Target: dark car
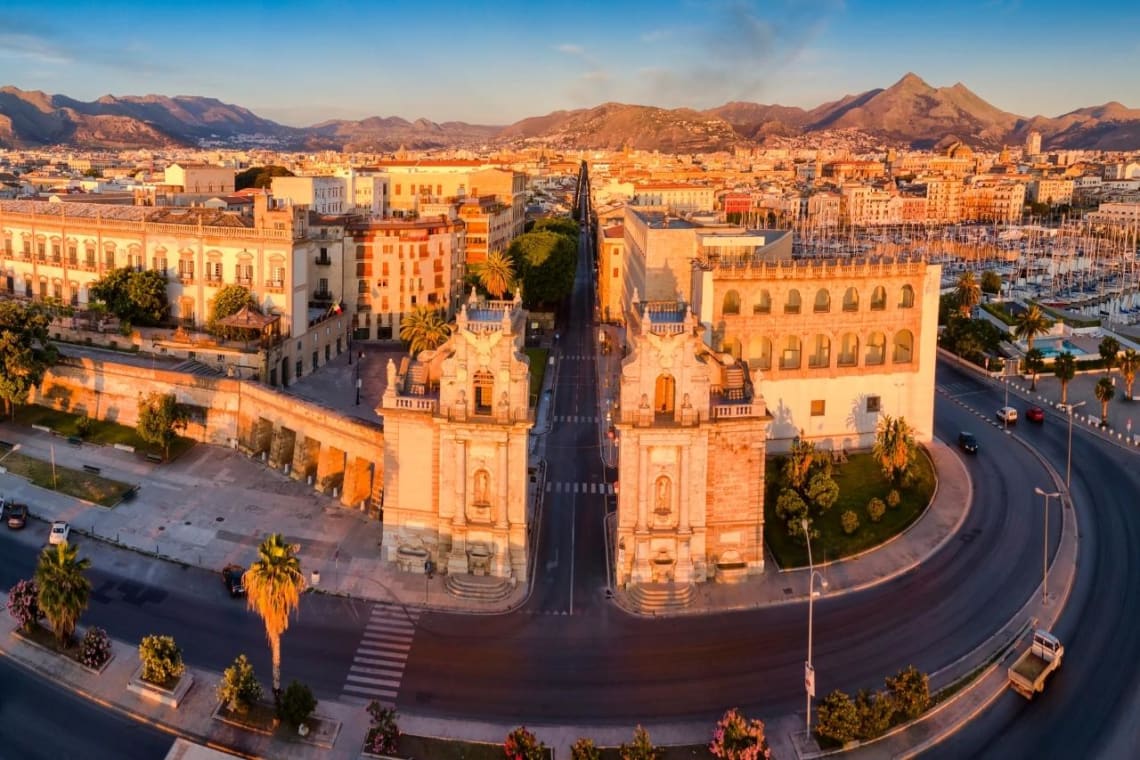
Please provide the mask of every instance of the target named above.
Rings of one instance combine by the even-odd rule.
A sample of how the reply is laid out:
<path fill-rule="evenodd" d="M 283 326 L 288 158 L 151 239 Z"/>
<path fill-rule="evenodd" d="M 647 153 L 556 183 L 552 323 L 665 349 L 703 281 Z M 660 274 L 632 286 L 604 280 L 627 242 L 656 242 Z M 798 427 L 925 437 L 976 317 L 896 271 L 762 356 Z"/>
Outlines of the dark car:
<path fill-rule="evenodd" d="M 9 503 L 4 506 L 3 513 L 8 529 L 21 529 L 25 527 L 28 516 L 28 509 L 27 505 L 19 503 Z"/>
<path fill-rule="evenodd" d="M 244 585 L 243 578 L 245 568 L 235 564 L 228 564 L 222 570 L 222 578 L 229 593 L 232 598 L 244 596 L 246 592 Z"/>
<path fill-rule="evenodd" d="M 1032 406 L 1026 409 L 1025 417 L 1028 421 L 1036 423 L 1044 423 L 1045 415 L 1043 408 L 1038 406 Z"/>
<path fill-rule="evenodd" d="M 974 435 L 968 432 L 961 432 L 958 437 L 958 446 L 967 453 L 973 454 L 977 454 L 979 449 L 977 441 Z"/>

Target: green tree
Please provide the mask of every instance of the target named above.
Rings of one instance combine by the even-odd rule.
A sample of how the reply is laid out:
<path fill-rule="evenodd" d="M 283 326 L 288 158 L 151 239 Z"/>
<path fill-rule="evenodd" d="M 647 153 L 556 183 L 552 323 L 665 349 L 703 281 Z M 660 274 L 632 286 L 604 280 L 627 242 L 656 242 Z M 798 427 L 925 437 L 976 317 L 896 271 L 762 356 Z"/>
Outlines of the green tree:
<path fill-rule="evenodd" d="M 903 417 L 894 417 L 885 414 L 879 421 L 872 449 L 873 455 L 882 468 L 885 477 L 894 484 L 904 481 L 917 454 L 917 449 L 914 438 L 913 429 Z"/>
<path fill-rule="evenodd" d="M 1045 315 L 1037 304 L 1032 304 L 1016 316 L 1013 333 L 1016 338 L 1026 340 L 1027 350 L 1032 350 L 1035 337 L 1048 331 L 1052 323 Z"/>
<path fill-rule="evenodd" d="M 244 286 L 233 284 L 224 287 L 218 292 L 210 304 L 210 310 L 206 326 L 208 332 L 220 338 L 244 338 L 249 331 L 242 328 L 229 327 L 218 324 L 219 320 L 229 317 L 247 307 L 260 314 L 258 305 L 251 292 Z"/>
<path fill-rule="evenodd" d="M 955 289 L 959 310 L 962 317 L 969 318 L 973 309 L 981 302 L 981 287 L 972 270 L 967 270 L 960 275 Z"/>
<path fill-rule="evenodd" d="M 601 760 L 601 752 L 592 739 L 584 737 L 580 737 L 572 744 L 570 749 L 571 755 L 571 760 Z"/>
<path fill-rule="evenodd" d="M 1109 377 L 1102 377 L 1097 382 L 1094 388 L 1094 392 L 1097 399 L 1101 404 L 1102 414 L 1101 413 L 1102 426 L 1107 426 L 1108 423 L 1107 412 L 1109 402 L 1115 397 L 1115 387 Z"/>
<path fill-rule="evenodd" d="M 860 729 L 860 723 L 858 711 L 854 702 L 846 693 L 836 690 L 827 695 L 820 703 L 817 708 L 817 733 L 822 737 L 830 739 L 841 744 L 856 739 Z"/>
<path fill-rule="evenodd" d="M 655 747 L 650 740 L 647 730 L 640 725 L 635 728 L 633 740 L 630 744 L 622 743 L 619 748 L 619 755 L 622 760 L 661 760 L 663 752 Z"/>
<path fill-rule="evenodd" d="M 867 513 L 870 520 L 876 523 L 880 521 L 884 515 L 886 510 L 886 505 L 883 500 L 878 497 L 872 497 L 869 501 L 867 507 Z"/>
<path fill-rule="evenodd" d="M 799 437 L 793 440 L 788 456 L 785 458 L 782 470 L 782 475 L 789 486 L 801 492 L 809 481 L 811 473 L 816 464 L 817 456 L 816 444 Z"/>
<path fill-rule="evenodd" d="M 838 485 L 831 476 L 824 472 L 818 472 L 812 476 L 807 489 L 807 496 L 819 510 L 825 512 L 835 504 L 839 496 L 839 489 Z"/>
<path fill-rule="evenodd" d="M 856 513 L 852 510 L 845 510 L 841 516 L 841 525 L 845 534 L 850 535 L 856 532 L 860 526 L 860 522 Z"/>
<path fill-rule="evenodd" d="M 1061 404 L 1067 404 L 1067 390 L 1069 382 L 1075 377 L 1076 371 L 1076 365 L 1075 358 L 1070 352 L 1063 352 L 1055 356 L 1053 366 L 1054 374 L 1060 382 L 1061 388 Z"/>
<path fill-rule="evenodd" d="M 138 649 L 142 670 L 141 679 L 162 686 L 181 677 L 185 671 L 181 650 L 171 635 L 147 635 L 141 641 Z"/>
<path fill-rule="evenodd" d="M 508 254 L 514 263 L 516 272 L 521 281 L 525 304 L 528 308 L 540 305 L 551 305 L 559 302 L 572 291 L 577 259 L 577 243 L 569 237 L 548 231 L 538 231 L 524 234 L 513 240 L 508 250 Z"/>
<path fill-rule="evenodd" d="M 222 679 L 218 685 L 216 693 L 218 700 L 225 705 L 227 709 L 234 713 L 244 714 L 262 697 L 262 688 L 255 676 L 252 665 L 244 654 L 240 654 L 229 667 L 224 670 Z"/>
<path fill-rule="evenodd" d="M 407 343 L 409 352 L 414 356 L 425 350 L 433 350 L 445 343 L 451 333 L 451 328 L 444 318 L 443 312 L 429 304 L 422 304 L 415 307 L 412 311 L 405 314 L 401 323 L 400 338 Z"/>
<path fill-rule="evenodd" d="M 1119 360 L 1119 367 L 1125 383 L 1126 394 L 1126 398 L 1131 401 L 1134 381 L 1138 370 L 1140 367 L 1140 356 L 1135 349 L 1130 348 L 1125 349 Z"/>
<path fill-rule="evenodd" d="M 580 233 L 580 226 L 570 218 L 564 217 L 544 217 L 536 220 L 531 231 L 535 232 L 548 231 L 570 238 L 576 242 Z"/>
<path fill-rule="evenodd" d="M 886 678 L 886 686 L 896 712 L 906 721 L 914 720 L 925 712 L 930 706 L 929 677 L 912 665 L 900 671 L 896 676 Z"/>
<path fill-rule="evenodd" d="M 1104 363 L 1106 375 L 1110 373 L 1116 364 L 1119 353 L 1121 349 L 1121 345 L 1117 339 L 1111 336 L 1106 336 L 1098 343 L 1098 352 Z"/>
<path fill-rule="evenodd" d="M 235 191 L 251 188 L 271 188 L 273 178 L 278 176 L 287 177 L 296 176 L 284 167 L 276 165 L 267 165 L 258 167 L 251 167 L 235 175 Z"/>
<path fill-rule="evenodd" d="M 10 415 L 14 417 L 16 405 L 25 403 L 30 390 L 41 385 L 46 370 L 56 362 L 59 354 L 49 339 L 49 326 L 52 318 L 41 305 L 12 301 L 0 301 L 0 395 Z"/>
<path fill-rule="evenodd" d="M 855 699 L 855 704 L 859 719 L 859 730 L 857 738 L 864 741 L 876 738 L 884 734 L 891 726 L 895 711 L 894 701 L 890 698 L 889 694 L 881 692 L 871 693 L 866 690 L 860 690 Z"/>
<path fill-rule="evenodd" d="M 168 459 L 170 446 L 177 437 L 178 432 L 184 430 L 188 423 L 188 414 L 185 406 L 178 403 L 175 394 L 153 392 L 145 398 L 140 398 L 138 404 L 138 419 L 136 430 L 143 440 L 163 447 L 164 459 Z"/>
<path fill-rule="evenodd" d="M 504 251 L 496 250 L 488 253 L 485 261 L 474 265 L 475 275 L 480 285 L 490 294 L 500 299 L 513 288 L 515 283 L 515 274 L 514 263 Z"/>
<path fill-rule="evenodd" d="M 504 752 L 508 760 L 544 760 L 546 753 L 546 747 L 535 735 L 524 726 L 520 726 L 509 732 L 504 743 Z"/>
<path fill-rule="evenodd" d="M 991 270 L 987 270 L 982 273 L 980 284 L 981 289 L 983 293 L 994 295 L 1000 294 L 1002 283 L 1001 275 L 996 272 Z"/>
<path fill-rule="evenodd" d="M 1025 359 L 1025 368 L 1031 375 L 1032 380 L 1031 385 L 1031 390 L 1036 390 L 1036 385 L 1039 373 L 1043 370 L 1045 365 L 1044 355 L 1039 348 L 1032 348 L 1026 352 Z"/>
<path fill-rule="evenodd" d="M 242 576 L 247 593 L 247 606 L 262 618 L 271 650 L 273 690 L 275 697 L 280 694 L 280 637 L 288 628 L 290 614 L 295 613 L 299 606 L 301 593 L 306 586 L 297 554 L 298 546 L 285 543 L 281 534 L 272 534 L 262 542 L 258 549 L 258 558 Z"/>
<path fill-rule="evenodd" d="M 169 312 L 166 277 L 164 273 L 152 270 L 138 271 L 128 267 L 111 270 L 89 288 L 91 298 L 103 304 L 107 311 L 121 320 L 134 324 L 153 325 L 163 323 Z"/>
<path fill-rule="evenodd" d="M 78 559 L 78 547 L 65 541 L 46 547 L 40 554 L 34 576 L 38 591 L 38 606 L 50 624 L 59 642 L 64 645 L 70 640 L 79 618 L 88 606 L 91 585 L 84 573 L 90 566 L 90 559 Z"/>
<path fill-rule="evenodd" d="M 292 680 L 282 694 L 279 715 L 283 720 L 293 726 L 300 726 L 307 721 L 317 706 L 318 701 L 308 686 L 296 680 Z"/>
<path fill-rule="evenodd" d="M 796 490 L 789 488 L 784 488 L 777 497 L 776 508 L 777 515 L 789 523 L 794 522 L 798 523 L 800 519 L 806 515 L 808 510 L 807 504 Z"/>

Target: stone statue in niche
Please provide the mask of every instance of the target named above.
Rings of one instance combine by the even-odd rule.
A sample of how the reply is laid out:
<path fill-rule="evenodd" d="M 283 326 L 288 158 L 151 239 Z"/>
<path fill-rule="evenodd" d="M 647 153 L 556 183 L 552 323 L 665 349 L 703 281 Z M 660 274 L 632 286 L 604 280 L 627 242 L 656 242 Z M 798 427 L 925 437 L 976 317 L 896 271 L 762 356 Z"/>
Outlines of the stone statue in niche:
<path fill-rule="evenodd" d="M 642 393 L 639 406 L 642 409 L 649 409 L 649 404 L 647 394 Z"/>
<path fill-rule="evenodd" d="M 671 513 L 671 481 L 667 476 L 661 475 L 656 481 L 654 513 L 661 517 L 668 517 Z"/>
<path fill-rule="evenodd" d="M 489 503 L 489 477 L 487 471 L 481 469 L 476 471 L 474 478 L 474 498 L 473 500 L 475 504 L 484 505 Z"/>

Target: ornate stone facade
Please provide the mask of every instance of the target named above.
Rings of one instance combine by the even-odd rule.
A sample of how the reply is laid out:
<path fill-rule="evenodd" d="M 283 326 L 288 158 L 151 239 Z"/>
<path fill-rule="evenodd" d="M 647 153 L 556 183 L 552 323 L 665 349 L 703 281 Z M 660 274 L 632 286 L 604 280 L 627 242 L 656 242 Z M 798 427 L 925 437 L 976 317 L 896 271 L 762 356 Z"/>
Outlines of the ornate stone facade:
<path fill-rule="evenodd" d="M 459 310 L 451 338 L 436 351 L 425 351 L 416 359 L 388 365 L 388 384 L 380 406 L 385 428 L 385 493 L 383 557 L 407 570 L 421 573 L 428 558 L 449 574 L 471 573 L 526 583 L 528 554 L 528 529 L 532 516 L 527 497 L 527 443 L 533 420 L 529 404 L 529 360 L 523 352 L 526 318 L 520 300 L 480 302 L 473 295 Z"/>

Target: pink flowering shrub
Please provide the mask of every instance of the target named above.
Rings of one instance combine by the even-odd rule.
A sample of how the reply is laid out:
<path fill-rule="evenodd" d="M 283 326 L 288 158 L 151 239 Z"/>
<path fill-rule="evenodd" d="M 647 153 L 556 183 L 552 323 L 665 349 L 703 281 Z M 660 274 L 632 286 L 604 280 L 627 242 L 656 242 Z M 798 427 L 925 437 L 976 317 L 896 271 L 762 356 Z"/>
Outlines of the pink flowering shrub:
<path fill-rule="evenodd" d="M 735 707 L 727 711 L 717 723 L 708 750 L 716 757 L 725 760 L 770 760 L 771 754 L 766 741 L 763 722 L 755 719 L 746 719 Z"/>
<path fill-rule="evenodd" d="M 111 657 L 111 641 L 105 630 L 98 627 L 92 627 L 87 630 L 80 644 L 80 661 L 87 667 L 99 670 Z"/>
<path fill-rule="evenodd" d="M 400 733 L 396 720 L 396 710 L 384 707 L 375 700 L 369 704 L 367 710 L 371 717 L 372 723 L 365 740 L 364 751 L 369 753 L 381 755 L 395 755 L 398 751 Z"/>
<path fill-rule="evenodd" d="M 44 616 L 38 605 L 38 587 L 34 580 L 23 579 L 19 581 L 10 589 L 8 597 L 8 609 L 10 614 L 17 622 L 20 628 L 26 632 L 32 630 Z"/>
<path fill-rule="evenodd" d="M 507 760 L 544 760 L 546 753 L 545 745 L 536 738 L 534 734 L 521 725 L 509 733 L 504 744 L 505 756 Z"/>

